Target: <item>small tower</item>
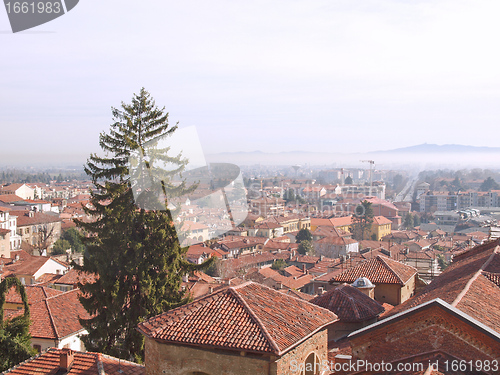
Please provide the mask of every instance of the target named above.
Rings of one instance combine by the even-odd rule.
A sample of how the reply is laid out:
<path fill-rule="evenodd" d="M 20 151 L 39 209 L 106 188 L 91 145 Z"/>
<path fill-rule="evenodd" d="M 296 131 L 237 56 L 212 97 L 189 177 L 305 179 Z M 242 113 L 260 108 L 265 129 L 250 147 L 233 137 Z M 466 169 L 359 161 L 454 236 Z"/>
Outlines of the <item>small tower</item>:
<path fill-rule="evenodd" d="M 373 299 L 374 299 L 374 290 L 375 286 L 368 278 L 364 277 L 359 277 L 361 278 L 356 279 L 352 285 L 354 287 L 361 291 L 364 294 L 368 296 Z"/>

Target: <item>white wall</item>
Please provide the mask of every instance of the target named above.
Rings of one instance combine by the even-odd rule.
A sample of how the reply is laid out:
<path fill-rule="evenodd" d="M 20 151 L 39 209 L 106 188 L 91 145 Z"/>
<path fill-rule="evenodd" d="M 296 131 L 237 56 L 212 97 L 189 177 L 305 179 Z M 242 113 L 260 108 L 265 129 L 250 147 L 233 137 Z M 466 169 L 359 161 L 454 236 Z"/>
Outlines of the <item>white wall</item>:
<path fill-rule="evenodd" d="M 67 272 L 68 268 L 59 263 L 52 259 L 48 259 L 40 269 L 34 274 L 34 278 L 36 279 L 45 273 L 56 274 L 61 274 L 61 275 Z"/>

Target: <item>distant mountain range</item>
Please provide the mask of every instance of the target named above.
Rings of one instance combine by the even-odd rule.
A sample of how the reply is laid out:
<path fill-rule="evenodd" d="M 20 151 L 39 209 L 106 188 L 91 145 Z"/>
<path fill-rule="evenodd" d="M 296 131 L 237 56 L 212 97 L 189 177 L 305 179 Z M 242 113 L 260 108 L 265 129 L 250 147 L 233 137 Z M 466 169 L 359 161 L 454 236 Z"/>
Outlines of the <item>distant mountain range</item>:
<path fill-rule="evenodd" d="M 372 153 L 437 153 L 480 153 L 492 152 L 493 153 L 500 153 L 500 147 L 482 147 L 462 145 L 452 144 L 439 145 L 433 144 L 429 144 L 425 143 L 418 145 L 412 146 L 390 150 L 382 151 L 376 151 Z"/>
<path fill-rule="evenodd" d="M 206 159 L 210 162 L 228 162 L 240 165 L 302 165 L 336 167 L 352 167 L 367 168 L 363 160 L 375 160 L 375 168 L 415 168 L 419 170 L 423 169 L 448 168 L 491 168 L 500 169 L 500 147 L 481 147 L 451 144 L 443 145 L 429 144 L 428 143 L 413 146 L 389 150 L 372 151 L 363 153 L 337 153 L 294 151 L 271 153 L 259 151 L 245 152 L 227 152 L 207 155 Z"/>

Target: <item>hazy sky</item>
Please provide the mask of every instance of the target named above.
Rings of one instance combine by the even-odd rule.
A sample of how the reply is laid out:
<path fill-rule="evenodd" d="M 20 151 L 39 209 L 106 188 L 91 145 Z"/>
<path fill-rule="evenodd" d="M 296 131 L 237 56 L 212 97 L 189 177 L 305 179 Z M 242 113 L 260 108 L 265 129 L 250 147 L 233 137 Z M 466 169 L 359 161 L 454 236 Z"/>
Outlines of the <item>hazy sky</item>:
<path fill-rule="evenodd" d="M 172 123 L 179 121 L 181 126 L 196 126 L 206 153 L 245 151 L 317 151 L 354 152 L 397 148 L 426 142 L 440 144 L 453 143 L 480 146 L 498 146 L 497 129 L 500 117 L 500 50 L 498 46 L 500 7 L 498 0 L 406 1 L 310 1 L 189 1 L 82 0 L 71 12 L 49 23 L 24 32 L 12 34 L 5 10 L 0 9 L 0 83 L 1 165 L 25 152 L 38 158 L 85 159 L 90 152 L 98 151 L 98 135 L 111 125 L 111 108 L 128 101 L 143 85 L 169 113 Z"/>

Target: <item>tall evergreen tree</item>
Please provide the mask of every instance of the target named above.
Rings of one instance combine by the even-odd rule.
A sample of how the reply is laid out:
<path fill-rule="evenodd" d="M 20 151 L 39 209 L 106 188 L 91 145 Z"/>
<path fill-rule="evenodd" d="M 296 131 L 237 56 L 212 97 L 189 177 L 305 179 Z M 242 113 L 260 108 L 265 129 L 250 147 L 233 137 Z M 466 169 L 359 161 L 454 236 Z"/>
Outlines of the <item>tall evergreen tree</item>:
<path fill-rule="evenodd" d="M 76 268 L 97 276 L 95 282 L 79 285 L 83 293 L 81 303 L 93 317 L 80 323 L 90 332 L 83 340 L 88 350 L 100 352 L 128 359 L 141 361 L 143 357 L 144 339 L 135 329 L 138 323 L 150 317 L 188 302 L 189 298 L 181 289 L 182 275 L 209 266 L 210 261 L 200 266 L 189 263 L 183 256 L 188 249 L 181 248 L 170 213 L 166 210 L 147 210 L 138 206 L 131 187 L 136 179 L 131 177 L 128 165 L 128 158 L 137 151 L 143 156 L 147 144 L 162 136 L 167 136 L 176 130 L 177 126 L 170 126 L 165 108 L 158 108 L 148 92 L 143 87 L 139 94 L 134 94 L 131 104 L 122 104 L 121 109 L 112 109 L 114 122 L 108 134 L 100 134 L 100 145 L 107 156 L 91 155 L 84 169 L 91 178 L 95 188 L 91 193 L 91 208 L 84 208 L 85 212 L 94 218 L 92 222 L 76 221 L 77 225 L 84 230 L 86 249 L 83 266 Z M 169 177 L 184 169 L 186 161 L 177 156 L 170 157 L 156 149 L 151 158 L 159 158 L 175 166 L 173 170 L 160 173 L 163 192 L 176 189 L 179 194 L 186 190 L 184 184 L 176 187 L 169 183 Z M 158 198 L 153 192 L 144 199 Z M 164 200 L 158 207 L 167 207 Z"/>
<path fill-rule="evenodd" d="M 36 352 L 31 346 L 31 335 L 29 334 L 30 320 L 30 311 L 27 296 L 24 287 L 16 277 L 10 277 L 4 279 L 0 284 L 0 371 L 4 371 L 14 366 L 36 354 Z M 8 320 L 4 320 L 4 307 L 6 300 L 6 294 L 12 287 L 16 288 L 17 293 L 19 293 L 24 306 L 24 314 Z"/>
<path fill-rule="evenodd" d="M 354 215 L 352 216 L 353 218 L 352 230 L 353 236 L 356 240 L 363 240 L 367 238 L 369 233 L 372 229 L 373 217 L 374 217 L 372 205 L 369 201 L 363 200 L 355 209 Z"/>

